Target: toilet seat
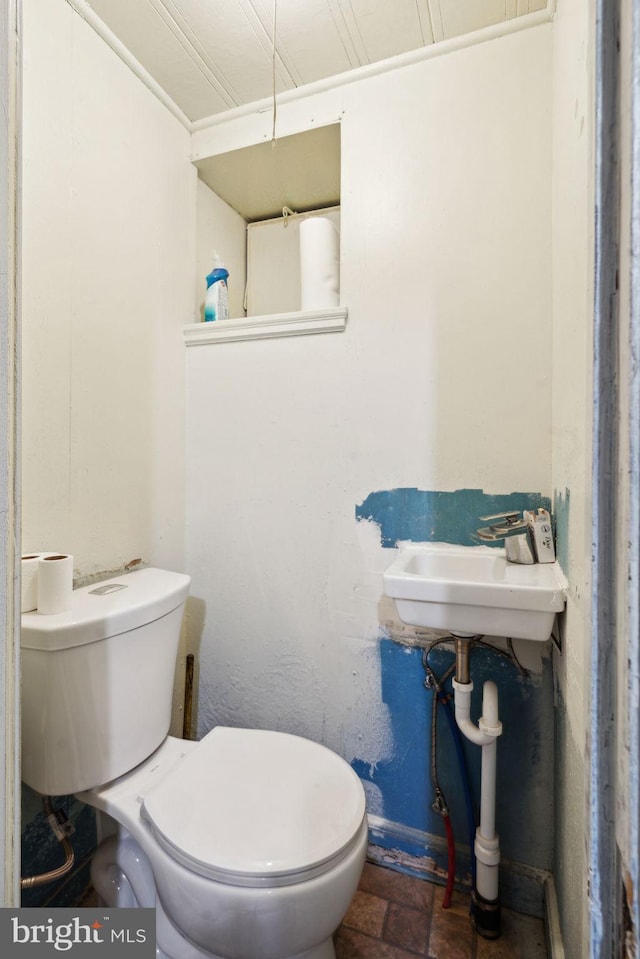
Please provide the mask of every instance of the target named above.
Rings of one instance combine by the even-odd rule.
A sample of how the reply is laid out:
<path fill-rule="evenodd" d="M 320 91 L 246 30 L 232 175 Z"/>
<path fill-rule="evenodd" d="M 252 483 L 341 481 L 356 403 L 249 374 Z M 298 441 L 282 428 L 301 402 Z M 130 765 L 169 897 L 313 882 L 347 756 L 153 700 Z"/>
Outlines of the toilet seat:
<path fill-rule="evenodd" d="M 271 731 L 216 727 L 156 784 L 152 785 L 141 799 L 141 814 L 160 846 L 175 860 L 202 877 L 238 886 L 281 886 L 301 882 L 326 872 L 347 856 L 358 841 L 365 814 L 364 796 L 359 779 L 346 762 L 327 748 L 298 736 Z"/>

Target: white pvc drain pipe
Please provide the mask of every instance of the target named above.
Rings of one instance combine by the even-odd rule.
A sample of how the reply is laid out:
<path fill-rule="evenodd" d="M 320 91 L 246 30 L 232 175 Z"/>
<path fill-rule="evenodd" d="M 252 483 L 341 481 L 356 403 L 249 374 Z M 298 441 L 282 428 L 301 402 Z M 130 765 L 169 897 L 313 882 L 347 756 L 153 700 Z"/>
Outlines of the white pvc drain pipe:
<path fill-rule="evenodd" d="M 458 727 L 468 740 L 482 747 L 480 824 L 476 831 L 474 847 L 476 859 L 476 885 L 474 905 L 474 922 L 479 933 L 487 938 L 498 938 L 500 931 L 498 872 L 500 859 L 499 838 L 495 829 L 496 765 L 497 738 L 502 732 L 502 725 L 498 717 L 498 697 L 496 684 L 491 681 L 485 682 L 483 688 L 483 714 L 476 727 L 470 716 L 473 682 L 460 682 L 453 679 L 455 716 Z"/>

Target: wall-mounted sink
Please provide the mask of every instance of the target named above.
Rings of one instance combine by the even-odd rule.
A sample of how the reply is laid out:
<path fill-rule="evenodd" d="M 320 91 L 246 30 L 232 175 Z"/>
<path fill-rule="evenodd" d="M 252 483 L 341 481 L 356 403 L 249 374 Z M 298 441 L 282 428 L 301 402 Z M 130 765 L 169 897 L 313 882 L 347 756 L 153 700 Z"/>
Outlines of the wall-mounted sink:
<path fill-rule="evenodd" d="M 384 574 L 385 593 L 395 600 L 399 616 L 406 624 L 454 632 L 463 635 L 482 634 L 547 642 L 550 637 L 556 613 L 564 609 L 567 590 L 567 582 L 557 562 L 548 564 L 520 565 L 506 562 L 504 549 L 479 546 L 466 547 L 440 543 L 401 544 L 398 556 Z"/>

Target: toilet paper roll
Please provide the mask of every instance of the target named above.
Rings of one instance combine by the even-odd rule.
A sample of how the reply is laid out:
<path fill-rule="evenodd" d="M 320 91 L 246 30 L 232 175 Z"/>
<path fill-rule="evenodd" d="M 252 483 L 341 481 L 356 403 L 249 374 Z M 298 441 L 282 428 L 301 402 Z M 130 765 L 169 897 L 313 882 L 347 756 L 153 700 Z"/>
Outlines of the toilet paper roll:
<path fill-rule="evenodd" d="M 328 217 L 312 216 L 301 221 L 299 225 L 301 311 L 320 309 L 339 305 L 339 235 L 337 227 Z"/>
<path fill-rule="evenodd" d="M 36 610 L 37 606 L 37 582 L 40 554 L 28 554 L 22 556 L 21 563 L 21 612 L 28 612 Z"/>
<path fill-rule="evenodd" d="M 21 612 L 27 612 L 36 611 L 38 602 L 37 597 L 37 587 L 39 563 L 40 559 L 58 554 L 50 552 L 44 552 L 40 551 L 22 555 L 21 561 Z"/>
<path fill-rule="evenodd" d="M 39 559 L 37 585 L 37 612 L 43 614 L 53 614 L 65 612 L 71 609 L 72 603 L 73 579 L 73 557 L 65 554 L 51 554 Z"/>

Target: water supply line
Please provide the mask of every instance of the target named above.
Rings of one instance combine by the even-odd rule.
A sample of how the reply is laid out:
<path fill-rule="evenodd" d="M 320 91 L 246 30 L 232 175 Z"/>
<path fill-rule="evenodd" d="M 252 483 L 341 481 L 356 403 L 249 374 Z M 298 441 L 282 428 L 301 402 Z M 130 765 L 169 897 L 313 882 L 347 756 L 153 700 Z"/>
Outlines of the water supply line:
<path fill-rule="evenodd" d="M 428 654 L 426 650 L 423 654 L 423 665 L 426 675 L 424 684 L 427 689 L 433 690 L 431 725 L 431 776 L 435 797 L 432 807 L 433 811 L 442 817 L 444 827 L 447 840 L 448 860 L 446 885 L 442 903 L 442 907 L 446 909 L 450 907 L 455 883 L 456 858 L 455 853 L 455 839 L 451 820 L 447 803 L 439 782 L 437 768 L 437 719 L 438 705 L 444 692 L 442 684 L 453 671 L 455 667 L 451 667 L 445 675 L 442 680 L 438 680 L 428 661 Z"/>
<path fill-rule="evenodd" d="M 469 659 L 470 647 L 473 637 L 456 637 L 456 674 L 453 680 L 455 721 L 466 738 L 482 748 L 480 822 L 476 832 L 474 847 L 476 862 L 476 883 L 472 898 L 472 916 L 476 931 L 485 938 L 494 939 L 500 935 L 500 911 L 498 881 L 498 871 L 500 859 L 499 839 L 495 827 L 496 766 L 497 738 L 502 732 L 502 725 L 498 717 L 498 697 L 496 684 L 492 681 L 486 681 L 483 686 L 483 713 L 477 725 L 471 719 L 471 694 L 474 686 L 470 678 Z"/>
<path fill-rule="evenodd" d="M 44 815 L 52 831 L 62 846 L 66 857 L 64 863 L 60 866 L 44 873 L 21 878 L 19 887 L 23 890 L 46 884 L 64 876 L 73 868 L 75 858 L 73 849 L 67 837 L 74 831 L 70 822 L 61 810 L 54 811 L 50 796 L 43 796 L 42 799 Z"/>

